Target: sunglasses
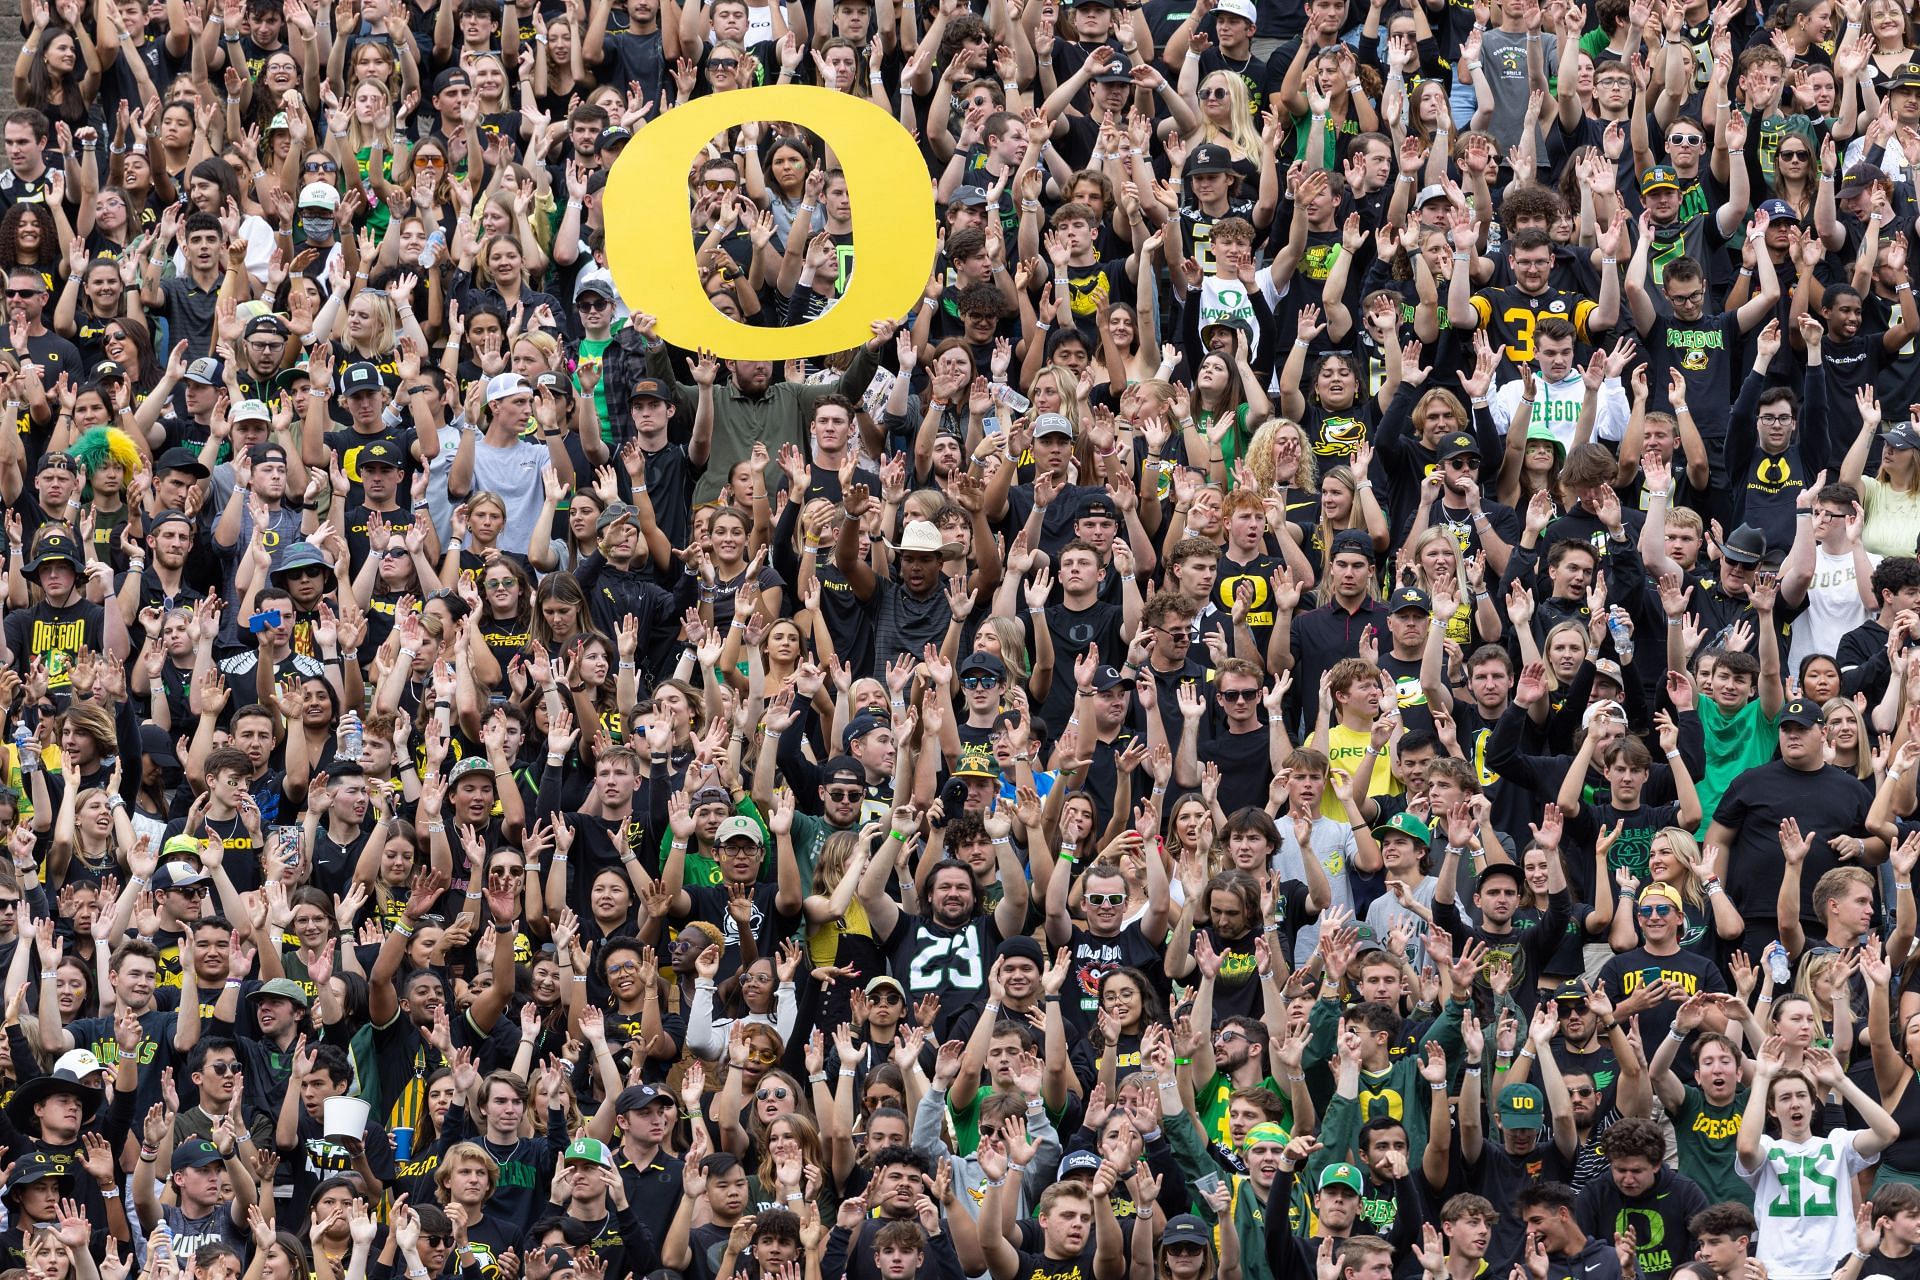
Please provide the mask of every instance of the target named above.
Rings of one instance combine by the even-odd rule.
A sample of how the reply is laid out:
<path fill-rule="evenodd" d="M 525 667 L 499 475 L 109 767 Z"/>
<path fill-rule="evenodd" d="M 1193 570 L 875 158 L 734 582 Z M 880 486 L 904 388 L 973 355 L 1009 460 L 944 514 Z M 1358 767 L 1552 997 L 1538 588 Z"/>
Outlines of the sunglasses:
<path fill-rule="evenodd" d="M 756 1099 L 762 1101 L 771 1099 L 778 1100 L 786 1100 L 789 1096 L 789 1090 L 783 1085 L 762 1088 L 756 1092 Z"/>
<path fill-rule="evenodd" d="M 864 793 L 861 789 L 852 787 L 826 788 L 824 794 L 827 798 L 838 803 L 850 803 L 858 801 L 863 798 Z"/>
<path fill-rule="evenodd" d="M 426 1234 L 422 1237 L 428 1244 L 438 1247 L 447 1247 L 452 1244 L 453 1238 L 451 1234 Z"/>
<path fill-rule="evenodd" d="M 35 288 L 14 288 L 8 287 L 5 292 L 8 298 L 30 299 L 41 296 L 43 291 Z"/>
<path fill-rule="evenodd" d="M 703 190 L 710 194 L 722 193 L 734 190 L 738 185 L 737 181 L 729 180 L 703 179 L 702 184 Z"/>
<path fill-rule="evenodd" d="M 331 161 L 310 161 L 304 162 L 303 171 L 308 173 L 321 172 L 338 172 L 338 164 Z M 422 163 L 417 159 L 415 163 Z"/>
<path fill-rule="evenodd" d="M 888 1106 L 897 1106 L 901 1100 L 893 1095 L 869 1095 L 862 1100 L 868 1111 Z"/>
<path fill-rule="evenodd" d="M 765 1049 L 750 1050 L 749 1060 L 757 1065 L 769 1065 L 777 1061 L 778 1055 L 773 1051 Z M 781 1099 L 788 1097 L 784 1086 L 775 1086 L 777 1091 L 770 1094 L 767 1090 L 763 1090 L 755 1095 L 762 1100 L 770 1096 Z"/>
<path fill-rule="evenodd" d="M 1448 469 L 1468 471 L 1478 470 L 1481 464 L 1478 456 L 1468 455 L 1460 455 L 1446 460 L 1444 464 Z"/>
<path fill-rule="evenodd" d="M 216 1076 L 224 1078 L 238 1073 L 239 1069 L 238 1062 L 217 1062 L 207 1063 L 205 1069 Z"/>
<path fill-rule="evenodd" d="M 592 294 L 587 294 L 576 300 L 576 309 L 583 311 L 596 311 L 610 308 L 614 305 L 611 300 Z"/>
<path fill-rule="evenodd" d="M 737 59 L 727 58 L 710 58 L 707 65 L 710 70 L 730 71 L 738 67 L 739 63 Z"/>
<path fill-rule="evenodd" d="M 1256 689 L 1220 689 L 1216 691 L 1216 695 L 1222 702 L 1240 702 L 1256 700 L 1260 695 L 1260 690 Z"/>
<path fill-rule="evenodd" d="M 1588 1011 L 1590 1005 L 1584 1000 L 1578 1001 L 1562 1001 L 1559 1006 L 1562 1014 L 1571 1014 L 1584 1013 Z"/>
<path fill-rule="evenodd" d="M 496 579 L 483 582 L 483 587 L 488 590 L 510 588 L 518 585 L 518 580 L 511 577 L 500 579 Z"/>
<path fill-rule="evenodd" d="M 1090 905 L 1101 906 L 1120 906 L 1125 904 L 1127 900 L 1127 895 L 1123 893 L 1108 893 L 1104 894 L 1090 893 L 1084 896 L 1084 901 Z"/>
<path fill-rule="evenodd" d="M 1214 87 L 1206 89 L 1199 90 L 1197 95 L 1201 100 L 1208 101 L 1226 100 L 1229 96 L 1229 91 L 1224 87 Z"/>
<path fill-rule="evenodd" d="M 998 678 L 988 675 L 970 675 L 962 677 L 961 683 L 964 689 L 973 690 L 999 687 L 1000 682 Z"/>
<path fill-rule="evenodd" d="M 1640 905 L 1637 910 L 1640 918 L 1664 918 L 1674 913 L 1671 904 L 1662 902 Z"/>
<path fill-rule="evenodd" d="M 1697 146 L 1702 144 L 1703 140 L 1702 134 L 1678 134 L 1670 136 L 1668 140 L 1668 146 Z"/>
<path fill-rule="evenodd" d="M 203 885 L 190 886 L 173 888 L 168 891 L 195 898 L 203 898 L 207 896 L 207 888 Z"/>
<path fill-rule="evenodd" d="M 1807 161 L 1811 159 L 1811 152 L 1803 150 L 1781 150 L 1776 153 L 1776 160 L 1782 160 Z"/>
<path fill-rule="evenodd" d="M 431 155 L 415 156 L 413 163 L 415 167 L 431 169 L 441 169 L 445 167 L 446 161 L 444 157 Z"/>

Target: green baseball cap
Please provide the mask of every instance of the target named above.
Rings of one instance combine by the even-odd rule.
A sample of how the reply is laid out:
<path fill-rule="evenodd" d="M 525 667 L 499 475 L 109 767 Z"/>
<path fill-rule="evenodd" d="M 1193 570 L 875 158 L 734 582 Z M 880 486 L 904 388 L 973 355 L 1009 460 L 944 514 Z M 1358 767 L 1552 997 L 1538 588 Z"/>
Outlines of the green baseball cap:
<path fill-rule="evenodd" d="M 1345 1187 L 1358 1195 L 1364 1195 L 1364 1183 L 1361 1173 L 1355 1165 L 1348 1163 L 1336 1163 L 1326 1167 L 1320 1177 L 1317 1190 L 1323 1191 L 1333 1186 Z"/>
<path fill-rule="evenodd" d="M 1404 810 L 1371 830 L 1376 841 L 1392 834 L 1406 835 L 1424 846 L 1431 845 L 1432 833 L 1427 824 L 1410 812 Z"/>
<path fill-rule="evenodd" d="M 1501 1127 L 1511 1129 L 1538 1129 L 1544 1127 L 1547 1118 L 1545 1100 L 1541 1090 L 1530 1084 L 1514 1084 L 1505 1088 L 1498 1097 L 1497 1110 Z"/>
<path fill-rule="evenodd" d="M 598 1165 L 609 1170 L 618 1168 L 608 1147 L 603 1141 L 589 1137 L 580 1137 L 575 1139 L 567 1146 L 562 1157 L 564 1161 L 581 1161 Z"/>

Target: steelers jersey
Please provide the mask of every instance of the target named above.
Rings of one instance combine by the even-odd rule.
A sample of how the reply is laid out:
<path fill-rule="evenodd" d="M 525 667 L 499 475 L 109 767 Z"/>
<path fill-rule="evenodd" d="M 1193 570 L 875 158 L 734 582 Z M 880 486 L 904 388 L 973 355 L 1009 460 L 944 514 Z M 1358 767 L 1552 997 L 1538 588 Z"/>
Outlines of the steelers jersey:
<path fill-rule="evenodd" d="M 1540 318 L 1555 316 L 1572 321 L 1578 342 L 1590 343 L 1589 319 L 1598 304 L 1581 294 L 1551 288 L 1538 295 L 1529 295 L 1512 286 L 1495 286 L 1473 294 L 1471 301 L 1481 327 L 1487 331 L 1490 342 L 1501 349 L 1506 362 L 1515 367 L 1532 363 L 1536 355 L 1535 330 Z"/>

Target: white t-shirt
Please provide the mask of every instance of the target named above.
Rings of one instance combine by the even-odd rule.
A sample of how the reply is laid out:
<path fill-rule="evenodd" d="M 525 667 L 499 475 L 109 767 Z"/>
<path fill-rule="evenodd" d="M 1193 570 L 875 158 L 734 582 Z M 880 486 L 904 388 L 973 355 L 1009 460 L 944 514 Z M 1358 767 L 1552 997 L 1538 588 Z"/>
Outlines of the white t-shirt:
<path fill-rule="evenodd" d="M 1876 1163 L 1879 1157 L 1860 1155 L 1852 1140 L 1862 1131 L 1839 1129 L 1795 1144 L 1763 1134 L 1759 1139 L 1762 1162 L 1757 1170 L 1750 1169 L 1736 1156 L 1736 1171 L 1754 1189 L 1754 1212 L 1760 1226 L 1754 1254 L 1766 1265 L 1770 1280 L 1828 1280 L 1837 1261 L 1855 1247 L 1855 1173 Z"/>
<path fill-rule="evenodd" d="M 1552 384 L 1536 373 L 1537 398 L 1528 418 L 1529 429 L 1545 424 L 1565 448 L 1572 448 L 1585 395 L 1584 382 L 1576 368 L 1566 379 Z M 1594 442 L 1617 443 L 1623 439 L 1631 408 L 1618 379 L 1606 380 L 1598 392 L 1593 429 L 1590 438 Z M 1504 438 L 1517 411 L 1523 384 L 1517 379 L 1497 387 L 1490 401 L 1488 410 L 1497 430 Z"/>
<path fill-rule="evenodd" d="M 1813 654 L 1834 655 L 1843 636 L 1866 621 L 1870 614 L 1859 593 L 1855 559 L 1851 552 L 1835 555 L 1816 545 L 1815 550 L 1816 565 L 1807 592 L 1805 611 L 1794 621 L 1788 671 L 1796 674 L 1805 658 Z M 1869 560 L 1877 565 L 1879 557 L 1870 555 Z"/>

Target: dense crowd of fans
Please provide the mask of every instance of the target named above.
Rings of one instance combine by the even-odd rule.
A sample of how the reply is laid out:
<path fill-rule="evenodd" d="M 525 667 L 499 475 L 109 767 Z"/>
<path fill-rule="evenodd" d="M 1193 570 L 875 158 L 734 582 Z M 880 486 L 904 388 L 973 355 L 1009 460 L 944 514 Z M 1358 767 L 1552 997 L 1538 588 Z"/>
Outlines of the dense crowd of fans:
<path fill-rule="evenodd" d="M 794 0 L 27 0 L 0 181 L 5 588 L 0 888 L 0 1280 L 1477 1280 L 1920 1280 L 1920 820 L 1920 325 L 1910 273 L 1920 166 L 1920 33 L 1901 0 Z M 910 314 L 858 317 L 862 346 L 779 363 L 678 347 L 648 284 L 694 262 L 712 308 L 756 329 L 818 322 L 900 226 L 848 197 L 873 135 L 760 117 L 771 84 L 859 96 L 911 133 L 927 171 L 861 177 L 934 202 L 940 250 Z M 663 110 L 737 93 L 726 132 L 636 181 L 685 191 L 690 226 L 629 226 L 617 284 L 607 261 L 609 171 Z"/>

